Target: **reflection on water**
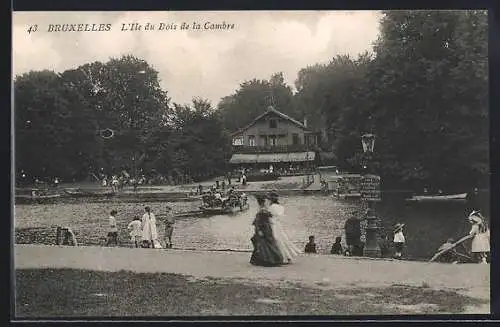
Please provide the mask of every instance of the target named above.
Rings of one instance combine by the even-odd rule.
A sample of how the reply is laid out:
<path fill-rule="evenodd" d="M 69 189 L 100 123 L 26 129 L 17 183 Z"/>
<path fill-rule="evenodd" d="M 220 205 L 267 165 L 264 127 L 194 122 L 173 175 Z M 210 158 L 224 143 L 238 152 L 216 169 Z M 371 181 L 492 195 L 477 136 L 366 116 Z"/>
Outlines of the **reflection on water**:
<path fill-rule="evenodd" d="M 122 243 L 128 243 L 127 225 L 135 215 L 142 215 L 144 205 L 139 203 L 85 203 L 81 202 L 38 205 L 18 205 L 15 209 L 15 223 L 16 229 L 32 227 L 49 227 L 53 225 L 66 225 L 72 227 L 80 243 L 86 245 L 96 245 L 105 243 L 108 213 L 113 209 L 117 209 L 119 213 L 117 218 L 120 231 L 120 239 Z M 407 251 L 409 256 L 415 258 L 429 258 L 440 244 L 449 237 L 459 237 L 465 235 L 470 227 L 467 223 L 463 204 L 452 203 L 423 204 L 391 202 L 379 204 L 377 211 L 383 218 L 386 231 L 391 232 L 393 225 L 398 221 L 406 224 Z M 327 196 L 288 196 L 281 199 L 286 211 L 286 216 L 282 221 L 283 226 L 293 241 L 299 248 L 303 248 L 309 235 L 315 235 L 319 253 L 328 253 L 335 236 L 343 236 L 343 226 L 350 213 L 360 203 L 339 201 Z M 251 245 L 249 240 L 253 232 L 252 222 L 257 208 L 256 200 L 250 196 L 250 209 L 241 213 L 208 217 L 190 217 L 177 219 L 173 242 L 177 248 L 251 250 Z M 199 202 L 178 202 L 169 204 L 178 213 L 197 209 Z M 164 212 L 165 203 L 161 202 L 146 203 L 156 214 Z M 27 243 L 20 233 L 16 233 L 16 243 Z M 163 236 L 163 225 L 158 223 L 159 235 Z"/>

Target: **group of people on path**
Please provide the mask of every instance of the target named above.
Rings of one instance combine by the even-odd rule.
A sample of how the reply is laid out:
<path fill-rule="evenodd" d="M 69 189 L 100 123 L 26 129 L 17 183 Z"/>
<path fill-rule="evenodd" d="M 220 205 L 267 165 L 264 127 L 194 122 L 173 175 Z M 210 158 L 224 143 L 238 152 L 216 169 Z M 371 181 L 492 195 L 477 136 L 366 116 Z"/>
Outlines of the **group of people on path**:
<path fill-rule="evenodd" d="M 279 202 L 279 195 L 275 192 L 271 192 L 267 194 L 257 195 L 257 201 L 259 208 L 257 213 L 253 222 L 254 230 L 254 235 L 250 238 L 253 245 L 253 251 L 250 260 L 251 264 L 259 266 L 279 266 L 292 263 L 293 259 L 301 252 L 290 240 L 280 223 L 280 219 L 284 218 L 285 212 L 284 208 Z"/>
<path fill-rule="evenodd" d="M 144 213 L 141 218 L 137 216 L 129 223 L 127 227 L 132 244 L 136 247 L 153 248 L 162 248 L 158 235 L 156 217 L 149 206 L 144 207 Z M 171 213 L 172 209 L 170 206 L 166 206 L 166 214 L 162 219 L 165 227 L 164 234 L 164 240 L 165 248 L 172 248 L 172 237 L 174 229 L 175 219 Z M 109 218 L 109 223 L 106 246 L 114 245 L 118 246 L 118 228 L 116 220 L 117 210 L 111 210 Z"/>

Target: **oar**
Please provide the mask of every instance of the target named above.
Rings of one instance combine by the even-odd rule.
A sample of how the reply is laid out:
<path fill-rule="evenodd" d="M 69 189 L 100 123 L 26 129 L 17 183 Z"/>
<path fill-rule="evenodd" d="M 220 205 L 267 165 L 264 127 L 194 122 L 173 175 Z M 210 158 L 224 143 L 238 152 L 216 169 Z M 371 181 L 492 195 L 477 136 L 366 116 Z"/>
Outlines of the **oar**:
<path fill-rule="evenodd" d="M 450 247 L 437 252 L 429 261 L 430 262 L 432 262 L 436 259 L 442 254 L 452 249 L 464 241 L 473 237 L 473 235 L 468 235 L 463 237 L 456 242 L 451 245 Z"/>

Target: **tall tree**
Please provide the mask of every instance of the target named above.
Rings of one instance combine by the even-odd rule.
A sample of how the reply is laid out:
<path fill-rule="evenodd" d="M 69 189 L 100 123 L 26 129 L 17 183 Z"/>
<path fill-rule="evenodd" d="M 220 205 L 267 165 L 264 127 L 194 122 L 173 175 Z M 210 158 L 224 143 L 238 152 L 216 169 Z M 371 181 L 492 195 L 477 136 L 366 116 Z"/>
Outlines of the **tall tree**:
<path fill-rule="evenodd" d="M 376 58 L 367 77 L 371 91 L 370 110 L 373 114 L 372 126 L 379 137 L 378 149 L 382 171 L 389 178 L 419 187 L 427 183 L 441 187 L 455 188 L 476 183 L 478 175 L 484 174 L 487 163 L 487 97 L 487 72 L 486 68 L 487 48 L 486 16 L 484 12 L 450 11 L 385 11 L 381 24 L 381 35 L 375 47 Z"/>
<path fill-rule="evenodd" d="M 291 87 L 286 84 L 282 73 L 276 73 L 271 76 L 270 80 L 259 80 L 255 79 L 243 82 L 235 93 L 222 99 L 218 106 L 223 118 L 225 127 L 229 130 L 233 132 L 243 127 L 249 123 L 257 116 L 265 112 L 270 105 L 274 105 L 276 109 L 297 119 L 302 119 L 302 117 L 296 117 L 297 113 L 293 99 L 293 93 Z"/>

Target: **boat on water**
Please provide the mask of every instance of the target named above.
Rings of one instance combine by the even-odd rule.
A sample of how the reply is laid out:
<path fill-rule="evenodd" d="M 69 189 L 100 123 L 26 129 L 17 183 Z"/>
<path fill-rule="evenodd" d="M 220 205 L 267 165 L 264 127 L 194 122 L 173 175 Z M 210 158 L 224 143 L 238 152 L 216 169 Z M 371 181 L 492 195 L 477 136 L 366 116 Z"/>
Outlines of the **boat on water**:
<path fill-rule="evenodd" d="M 68 195 L 72 197 L 92 197 L 107 196 L 111 196 L 115 195 L 115 192 L 111 190 L 90 191 L 87 191 L 79 189 L 66 189 L 64 192 Z"/>
<path fill-rule="evenodd" d="M 213 194 L 207 194 L 202 197 L 202 204 L 199 208 L 202 213 L 207 214 L 230 214 L 245 211 L 249 209 L 249 205 L 247 201 L 247 196 L 244 194 L 232 194 L 226 198 L 218 197 Z"/>
<path fill-rule="evenodd" d="M 426 195 L 414 196 L 407 201 L 410 201 L 422 202 L 427 201 L 465 201 L 467 196 L 467 193 L 459 193 L 461 194 L 440 195 Z"/>
<path fill-rule="evenodd" d="M 244 205 L 240 206 L 219 206 L 215 207 L 201 206 L 199 207 L 202 212 L 206 214 L 212 214 L 216 215 L 231 214 L 245 211 L 249 209 L 249 205 L 250 204 L 246 203 Z"/>
<path fill-rule="evenodd" d="M 361 193 L 357 192 L 355 193 L 343 193 L 335 195 L 337 198 L 342 199 L 357 199 L 361 198 Z"/>
<path fill-rule="evenodd" d="M 40 202 L 40 201 L 56 199 L 61 197 L 61 194 L 57 193 L 51 193 L 46 189 L 38 189 L 35 188 L 27 190 L 16 190 L 15 199 L 16 203 L 21 203 Z"/>

